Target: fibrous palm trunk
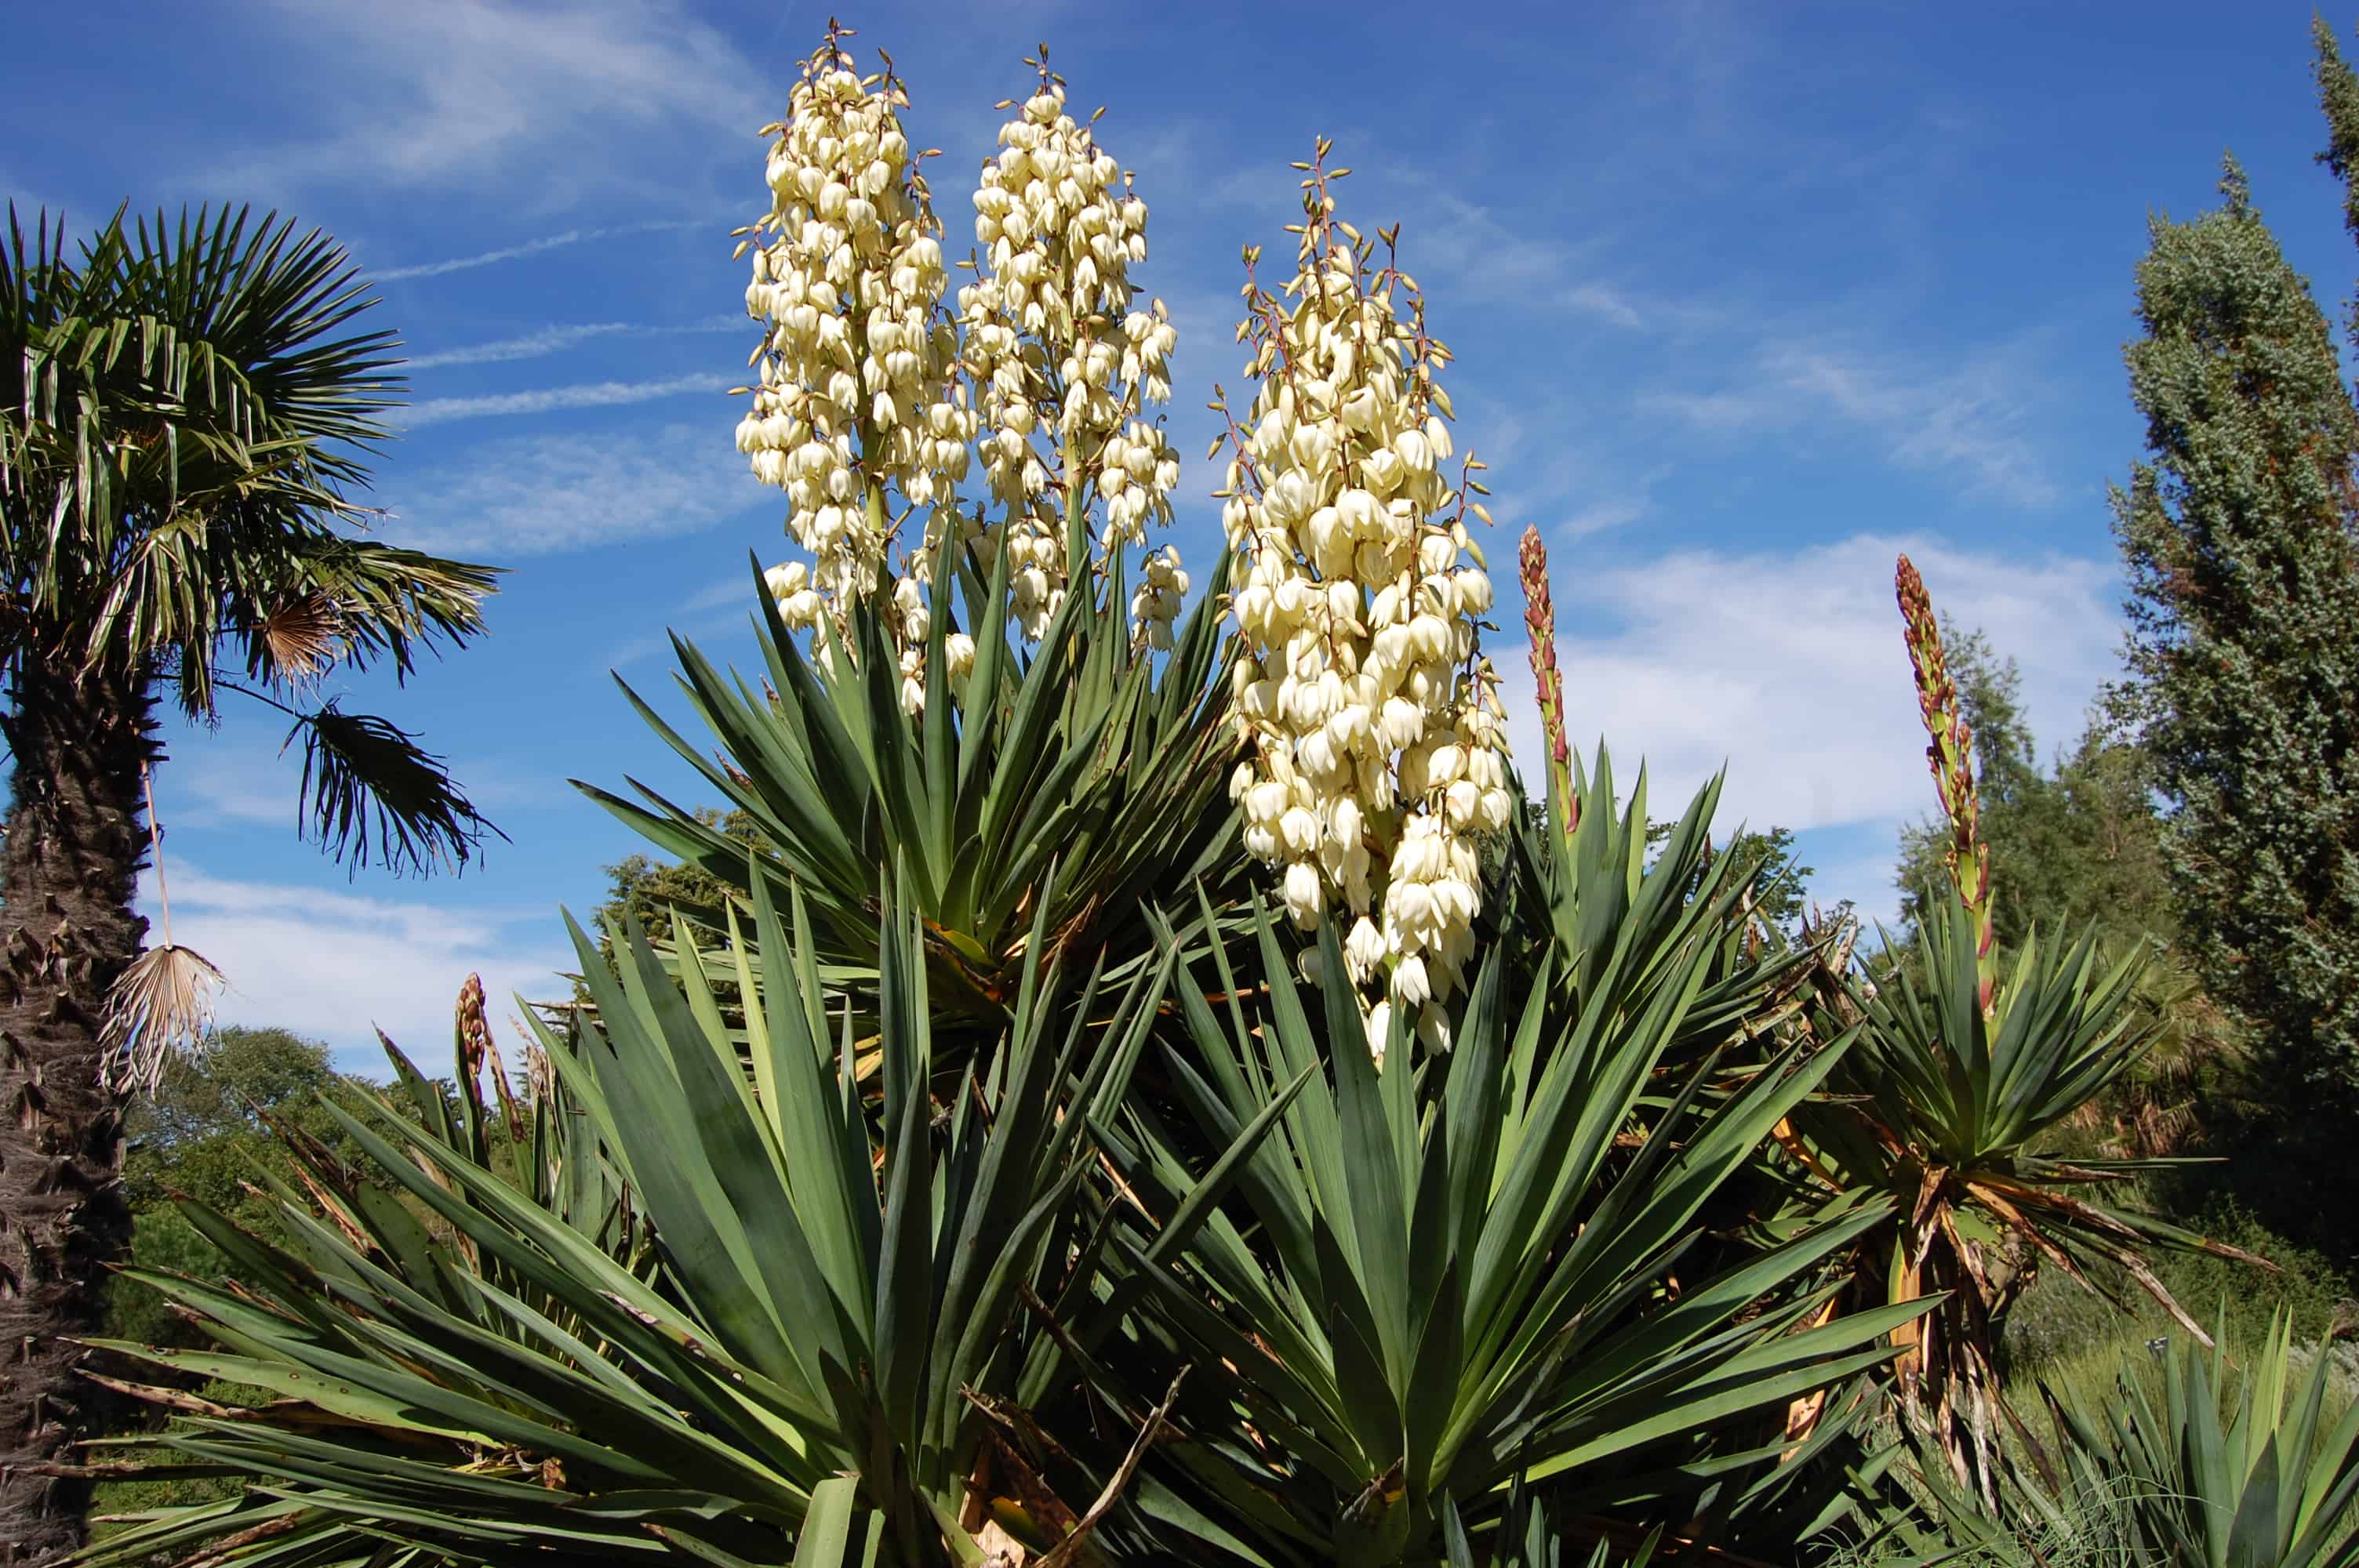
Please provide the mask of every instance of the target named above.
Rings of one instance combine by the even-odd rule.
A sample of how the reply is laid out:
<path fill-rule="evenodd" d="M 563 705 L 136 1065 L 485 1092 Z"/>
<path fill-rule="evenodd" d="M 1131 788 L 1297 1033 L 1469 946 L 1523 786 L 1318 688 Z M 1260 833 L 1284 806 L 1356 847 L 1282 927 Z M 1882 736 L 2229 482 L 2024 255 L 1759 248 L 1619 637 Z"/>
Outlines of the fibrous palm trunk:
<path fill-rule="evenodd" d="M 69 1444 L 85 1433 L 103 1391 L 74 1372 L 82 1351 L 68 1338 L 99 1330 L 106 1264 L 126 1251 L 132 1221 L 118 1182 L 123 1101 L 103 1080 L 101 1038 L 104 1000 L 118 973 L 137 955 L 147 923 L 132 912 L 142 849 L 140 769 L 152 750 L 149 685 L 139 674 L 71 676 L 20 666 L 1 723 L 13 756 L 13 796 L 0 849 L 0 1563 L 39 1562 L 80 1542 L 88 1485 L 48 1471 L 72 1459 Z"/>

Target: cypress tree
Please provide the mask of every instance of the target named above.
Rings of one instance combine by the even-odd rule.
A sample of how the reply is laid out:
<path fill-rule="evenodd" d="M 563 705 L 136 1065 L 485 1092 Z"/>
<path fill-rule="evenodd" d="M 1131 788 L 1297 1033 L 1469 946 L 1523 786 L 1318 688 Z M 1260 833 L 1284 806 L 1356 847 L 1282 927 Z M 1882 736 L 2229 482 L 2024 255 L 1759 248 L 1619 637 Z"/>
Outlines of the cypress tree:
<path fill-rule="evenodd" d="M 2229 159 L 2221 188 L 2226 204 L 2187 223 L 2157 217 L 2136 278 L 2143 338 L 2126 350 L 2133 400 L 2147 418 L 2148 456 L 2113 501 L 2130 579 L 2130 687 L 2170 811 L 2163 836 L 2190 955 L 2209 989 L 2252 1024 L 2282 1134 L 2327 1133 L 2320 1109 L 2359 1092 L 2359 556 L 2354 557 L 2353 461 L 2359 427 L 2328 322 L 2254 206 L 2242 171 Z M 2327 158 L 2342 170 L 2359 146 L 2359 95 L 2327 40 L 2319 63 L 2335 142 Z"/>

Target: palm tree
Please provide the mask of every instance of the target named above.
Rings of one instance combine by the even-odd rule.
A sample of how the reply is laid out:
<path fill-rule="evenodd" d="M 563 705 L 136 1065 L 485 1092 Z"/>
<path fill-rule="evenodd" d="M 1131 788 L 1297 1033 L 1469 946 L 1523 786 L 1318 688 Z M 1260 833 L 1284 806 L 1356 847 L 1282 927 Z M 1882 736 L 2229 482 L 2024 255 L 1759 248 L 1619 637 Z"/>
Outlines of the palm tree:
<path fill-rule="evenodd" d="M 142 957 L 147 922 L 134 912 L 160 702 L 210 723 L 226 692 L 280 709 L 305 748 L 298 823 L 338 859 L 422 871 L 467 860 L 492 827 L 409 733 L 313 693 L 324 672 L 388 661 L 406 676 L 419 652 L 476 636 L 495 572 L 353 535 L 367 514 L 351 500 L 395 393 L 390 331 L 339 333 L 374 301 L 332 239 L 240 211 L 110 223 L 73 249 L 44 213 L 29 240 L 13 211 L 0 258 L 0 671 L 9 692 L 0 720 L 13 771 L 0 876 L 0 1338 L 11 1347 L 0 1381 L 0 1561 L 68 1545 L 81 1530 L 71 1481 L 40 1471 L 88 1422 L 92 1388 L 75 1375 L 76 1336 L 95 1328 L 103 1266 L 124 1249 L 130 1222 L 115 1177 L 125 1096 L 192 1017 L 212 966 L 168 940 Z"/>

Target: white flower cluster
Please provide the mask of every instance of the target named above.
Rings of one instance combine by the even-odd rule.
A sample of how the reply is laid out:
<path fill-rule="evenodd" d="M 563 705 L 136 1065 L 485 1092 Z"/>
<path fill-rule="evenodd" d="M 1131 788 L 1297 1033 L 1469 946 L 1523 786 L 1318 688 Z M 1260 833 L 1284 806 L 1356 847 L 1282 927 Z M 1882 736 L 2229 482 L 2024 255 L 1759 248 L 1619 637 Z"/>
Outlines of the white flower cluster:
<path fill-rule="evenodd" d="M 931 628 L 931 611 L 920 591 L 919 576 L 914 569 L 897 579 L 892 591 L 900 626 L 900 699 L 902 708 L 911 715 L 922 714 L 925 705 L 924 664 L 927 643 Z M 954 687 L 963 682 L 973 666 L 976 649 L 972 635 L 952 631 L 944 637 L 945 670 Z"/>
<path fill-rule="evenodd" d="M 814 625 L 824 608 L 847 604 L 871 587 L 898 519 L 888 514 L 888 488 L 910 509 L 928 509 L 931 532 L 954 507 L 954 487 L 966 471 L 977 419 L 955 374 L 957 332 L 940 307 L 947 280 L 938 231 L 897 115 L 907 95 L 890 74 L 861 77 L 835 31 L 805 65 L 786 121 L 765 131 L 777 136 L 766 168 L 773 209 L 751 228 L 752 279 L 745 297 L 749 315 L 766 323 L 752 408 L 737 427 L 737 441 L 759 478 L 788 493 L 788 530 L 816 563 L 780 605 L 794 625 Z"/>
<path fill-rule="evenodd" d="M 1297 273 L 1278 298 L 1248 283 L 1250 374 L 1261 384 L 1245 429 L 1234 431 L 1223 518 L 1235 562 L 1232 610 L 1244 648 L 1234 672 L 1234 716 L 1252 749 L 1231 787 L 1245 807 L 1246 848 L 1282 871 L 1285 904 L 1306 928 L 1338 901 L 1351 924 L 1343 948 L 1354 982 L 1384 991 L 1368 1019 L 1371 1049 L 1381 1054 L 1394 1006 L 1416 1009 L 1419 1035 L 1437 1048 L 1449 1041 L 1445 1001 L 1462 982 L 1480 901 L 1479 836 L 1505 827 L 1514 806 L 1506 785 L 1506 732 L 1493 671 L 1477 648 L 1476 622 L 1492 606 L 1492 585 L 1466 527 L 1467 504 L 1441 470 L 1452 451 L 1447 396 L 1432 380 L 1448 350 L 1426 335 L 1416 285 L 1395 268 L 1373 266 L 1374 247 L 1333 218 L 1328 172 L 1310 164 Z"/>
<path fill-rule="evenodd" d="M 1177 548 L 1168 545 L 1147 555 L 1143 562 L 1141 580 L 1132 594 L 1130 604 L 1135 644 L 1155 651 L 1169 651 L 1174 645 L 1173 626 L 1190 583 L 1189 574 L 1182 568 Z"/>
<path fill-rule="evenodd" d="M 1038 639 L 1064 600 L 1068 583 L 1065 508 L 1087 503 L 1092 490 L 1105 506 L 1097 545 L 1105 553 L 1145 543 L 1147 523 L 1168 523 L 1180 465 L 1161 429 L 1139 416 L 1145 403 L 1169 401 L 1168 360 L 1177 338 L 1161 301 L 1135 309 L 1127 266 L 1145 258 L 1147 208 L 1115 161 L 1066 110 L 1064 86 L 1041 59 L 1040 87 L 1000 131 L 1001 151 L 983 165 L 975 197 L 975 238 L 984 254 L 978 276 L 957 296 L 976 397 L 985 476 L 1008 521 L 984 548 L 1010 550 L 1011 611 L 1027 636 Z"/>

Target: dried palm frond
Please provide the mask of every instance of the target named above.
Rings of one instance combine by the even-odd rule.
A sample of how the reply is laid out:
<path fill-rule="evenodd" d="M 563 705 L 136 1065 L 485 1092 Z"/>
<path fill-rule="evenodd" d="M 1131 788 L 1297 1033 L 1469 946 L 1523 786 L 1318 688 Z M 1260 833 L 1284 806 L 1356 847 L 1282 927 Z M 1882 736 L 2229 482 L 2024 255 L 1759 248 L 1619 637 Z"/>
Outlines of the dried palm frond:
<path fill-rule="evenodd" d="M 345 641 L 345 619 L 333 599 L 315 591 L 299 597 L 272 610 L 255 630 L 271 675 L 293 684 L 315 678 L 333 665 Z"/>
<path fill-rule="evenodd" d="M 414 736 L 378 716 L 344 712 L 332 698 L 314 712 L 296 713 L 288 745 L 300 734 L 305 743 L 301 786 L 303 832 L 359 869 L 373 859 L 393 870 L 423 872 L 439 866 L 460 867 L 476 851 L 486 835 L 506 836 L 481 815 L 451 779 L 442 759 L 419 748 Z"/>
<path fill-rule="evenodd" d="M 124 969 L 110 990 L 103 1035 L 106 1052 L 105 1079 L 114 1092 L 154 1091 L 168 1056 L 176 1047 L 192 1047 L 209 1034 L 212 1027 L 214 992 L 225 980 L 220 969 L 194 949 L 169 941 L 147 949 Z"/>

